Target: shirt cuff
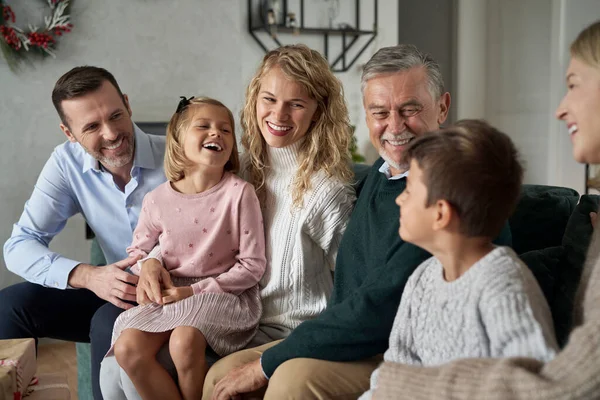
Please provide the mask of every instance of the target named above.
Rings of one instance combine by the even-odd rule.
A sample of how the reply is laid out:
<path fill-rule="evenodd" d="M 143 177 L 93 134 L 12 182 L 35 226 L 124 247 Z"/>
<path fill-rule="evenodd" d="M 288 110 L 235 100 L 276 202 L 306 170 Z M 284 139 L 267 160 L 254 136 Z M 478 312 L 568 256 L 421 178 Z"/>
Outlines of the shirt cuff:
<path fill-rule="evenodd" d="M 264 372 L 264 368 L 262 366 L 262 354 L 260 358 L 259 362 L 260 360 L 261 371 L 266 379 L 269 380 L 270 380 L 269 376 Z"/>
<path fill-rule="evenodd" d="M 73 288 L 68 285 L 68 279 L 71 272 L 77 265 L 82 264 L 80 262 L 57 255 L 55 255 L 56 259 L 52 260 L 52 255 L 48 254 L 44 256 L 51 264 L 46 277 L 44 284 L 47 287 L 59 289 Z"/>

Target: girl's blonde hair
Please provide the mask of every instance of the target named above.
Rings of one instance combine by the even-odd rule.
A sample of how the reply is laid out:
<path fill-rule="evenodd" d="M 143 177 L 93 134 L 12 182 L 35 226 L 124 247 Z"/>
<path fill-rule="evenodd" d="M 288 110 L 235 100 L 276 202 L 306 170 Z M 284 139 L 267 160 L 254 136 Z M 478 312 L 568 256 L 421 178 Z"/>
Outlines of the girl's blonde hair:
<path fill-rule="evenodd" d="M 597 21 L 580 32 L 576 39 L 571 45 L 570 50 L 571 56 L 580 60 L 593 67 L 600 68 L 600 21 Z"/>
<path fill-rule="evenodd" d="M 332 73 L 326 60 L 318 52 L 303 45 L 286 45 L 267 53 L 247 88 L 245 104 L 241 114 L 241 121 L 243 132 L 241 142 L 251 161 L 247 167 L 251 182 L 255 186 L 259 199 L 264 200 L 265 178 L 269 168 L 267 152 L 267 144 L 261 133 L 256 109 L 262 78 L 275 67 L 279 67 L 286 77 L 302 86 L 311 98 L 317 101 L 316 120 L 311 125 L 300 148 L 299 166 L 292 185 L 292 198 L 294 207 L 301 207 L 304 193 L 311 189 L 311 177 L 322 169 L 328 176 L 336 178 L 343 182 L 349 182 L 353 176 L 349 148 L 351 141 L 351 131 L 341 83 Z"/>
<path fill-rule="evenodd" d="M 168 180 L 174 182 L 178 181 L 184 178 L 186 169 L 190 167 L 189 161 L 184 154 L 183 144 L 185 139 L 185 133 L 191 124 L 196 106 L 207 105 L 212 105 L 224 108 L 227 112 L 233 138 L 233 147 L 228 161 L 224 167 L 225 170 L 233 173 L 237 173 L 239 169 L 239 159 L 236 139 L 235 136 L 235 126 L 233 114 L 224 104 L 217 100 L 206 97 L 191 98 L 189 105 L 185 107 L 182 111 L 174 113 L 167 127 L 166 148 L 164 163 L 165 174 Z"/>

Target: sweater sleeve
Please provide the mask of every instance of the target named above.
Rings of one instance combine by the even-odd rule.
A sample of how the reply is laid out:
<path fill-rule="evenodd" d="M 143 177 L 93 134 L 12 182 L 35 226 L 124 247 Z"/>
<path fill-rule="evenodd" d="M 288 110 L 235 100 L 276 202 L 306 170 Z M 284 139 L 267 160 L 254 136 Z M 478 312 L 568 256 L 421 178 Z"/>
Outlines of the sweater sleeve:
<path fill-rule="evenodd" d="M 239 244 L 239 250 L 235 264 L 226 272 L 221 274 L 214 278 L 207 278 L 191 285 L 195 294 L 206 292 L 227 292 L 238 295 L 257 284 L 262 277 L 266 269 L 265 238 L 262 215 L 258 199 L 251 185 L 247 184 L 244 188 L 239 206 L 239 229 L 240 233 Z"/>
<path fill-rule="evenodd" d="M 430 255 L 412 244 L 404 243 L 391 251 L 384 266 L 371 269 L 365 278 L 361 286 L 339 303 L 329 305 L 325 311 L 316 318 L 303 322 L 282 342 L 264 352 L 261 361 L 263 370 L 269 378 L 277 367 L 286 361 L 295 358 L 312 358 L 333 361 L 347 361 L 364 359 L 384 352 L 388 345 L 388 339 L 404 287 L 409 277 L 416 267 Z"/>
<path fill-rule="evenodd" d="M 161 232 L 159 228 L 154 223 L 152 216 L 152 210 L 150 206 L 149 196 L 151 196 L 152 192 L 143 197 L 142 208 L 135 231 L 133 233 L 133 240 L 130 246 L 126 250 L 130 256 L 136 255 L 140 255 L 144 257 L 153 249 L 158 242 L 158 238 Z"/>
<path fill-rule="evenodd" d="M 538 305 L 532 303 L 527 293 L 523 292 L 519 293 L 509 292 L 492 300 L 486 307 L 480 307 L 481 317 L 490 342 L 491 357 L 531 357 L 543 361 L 548 361 L 555 357 L 558 346 L 554 337 L 553 327 L 549 311 L 546 313 L 534 312 L 534 308 Z M 550 320 L 539 320 L 535 317 L 541 318 L 545 313 Z"/>
<path fill-rule="evenodd" d="M 475 399 L 498 400 L 507 399 L 524 400 L 595 399 L 600 391 L 600 321 L 589 321 L 573 331 L 566 347 L 551 361 L 546 364 L 533 359 L 523 358 L 495 359 L 464 359 L 440 366 L 426 368 L 386 362 L 379 369 L 378 384 L 374 399 L 409 399 L 413 400 L 450 399 Z"/>
<path fill-rule="evenodd" d="M 312 212 L 307 219 L 305 231 L 311 238 L 323 250 L 327 260 L 329 268 L 333 271 L 335 268 L 335 262 L 340 242 L 353 209 L 356 197 L 353 189 L 347 185 L 337 184 L 332 191 L 327 191 L 319 201 L 318 207 L 314 207 Z"/>
<path fill-rule="evenodd" d="M 419 311 L 419 299 L 415 298 L 414 293 L 417 286 L 426 269 L 436 260 L 432 256 L 430 259 L 423 262 L 413 273 L 408 280 L 403 292 L 398 310 L 393 325 L 389 340 L 389 347 L 384 356 L 384 360 L 414 365 L 422 363 L 416 351 L 414 340 L 414 334 L 411 323 L 411 315 L 413 311 Z"/>
<path fill-rule="evenodd" d="M 491 357 L 529 357 L 544 361 L 548 361 L 555 357 L 558 347 L 555 336 L 551 313 L 546 300 L 536 280 L 528 269 L 510 249 L 498 248 L 499 254 L 507 254 L 491 261 L 484 270 L 483 278 L 486 282 L 486 289 L 482 294 L 479 305 L 480 317 L 488 337 Z"/>
<path fill-rule="evenodd" d="M 137 261 L 135 265 L 131 267 L 131 270 L 134 274 L 139 276 L 141 272 L 141 268 L 144 262 L 149 259 L 156 259 L 160 264 L 164 266 L 162 256 L 161 247 L 158 243 L 148 254 L 147 256 Z"/>
<path fill-rule="evenodd" d="M 159 236 L 161 233 L 160 229 L 155 225 L 152 219 L 152 211 L 150 205 L 149 197 L 153 193 L 151 192 L 145 196 L 142 203 L 142 208 L 135 231 L 133 233 L 133 240 L 130 246 L 126 250 L 130 256 L 141 256 L 142 258 L 146 258 L 149 252 L 157 245 Z M 139 262 L 130 270 L 138 276 L 140 267 Z"/>

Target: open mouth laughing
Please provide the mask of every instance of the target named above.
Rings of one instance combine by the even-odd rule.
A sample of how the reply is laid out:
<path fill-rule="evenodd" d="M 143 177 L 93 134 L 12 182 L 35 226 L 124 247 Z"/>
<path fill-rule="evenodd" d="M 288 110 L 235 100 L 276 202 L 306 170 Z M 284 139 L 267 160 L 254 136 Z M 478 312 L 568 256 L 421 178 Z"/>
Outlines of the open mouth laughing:
<path fill-rule="evenodd" d="M 292 130 L 294 128 L 291 126 L 281 125 L 277 125 L 271 122 L 266 121 L 266 123 L 268 127 L 271 134 L 278 136 L 284 136 Z"/>
<path fill-rule="evenodd" d="M 208 142 L 210 143 L 206 143 L 201 146 L 205 149 L 216 152 L 221 152 L 223 151 L 223 147 L 219 144 L 214 142 Z"/>

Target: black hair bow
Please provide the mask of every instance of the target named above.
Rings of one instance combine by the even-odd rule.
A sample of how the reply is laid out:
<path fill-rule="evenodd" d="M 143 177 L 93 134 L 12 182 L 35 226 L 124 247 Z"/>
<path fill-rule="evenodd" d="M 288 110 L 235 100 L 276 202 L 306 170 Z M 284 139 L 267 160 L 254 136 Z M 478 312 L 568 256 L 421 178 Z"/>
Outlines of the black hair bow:
<path fill-rule="evenodd" d="M 192 99 L 194 99 L 194 96 L 192 96 L 188 99 L 187 100 L 185 96 L 180 96 L 181 99 L 177 107 L 176 112 L 176 113 L 180 113 L 181 112 L 190 104 Z"/>

